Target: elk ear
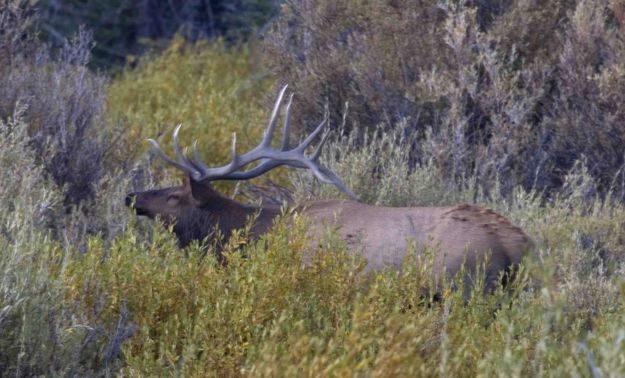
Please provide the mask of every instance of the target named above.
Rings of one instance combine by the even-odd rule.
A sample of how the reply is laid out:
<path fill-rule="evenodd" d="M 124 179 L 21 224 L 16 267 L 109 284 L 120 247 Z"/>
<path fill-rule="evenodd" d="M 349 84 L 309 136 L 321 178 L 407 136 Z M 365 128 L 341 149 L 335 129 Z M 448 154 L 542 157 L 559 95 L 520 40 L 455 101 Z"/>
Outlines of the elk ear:
<path fill-rule="evenodd" d="M 204 183 L 196 181 L 189 177 L 186 183 L 190 188 L 191 194 L 194 200 L 195 200 L 201 205 L 207 203 L 211 200 L 219 196 L 218 192 L 213 189 L 209 183 Z"/>

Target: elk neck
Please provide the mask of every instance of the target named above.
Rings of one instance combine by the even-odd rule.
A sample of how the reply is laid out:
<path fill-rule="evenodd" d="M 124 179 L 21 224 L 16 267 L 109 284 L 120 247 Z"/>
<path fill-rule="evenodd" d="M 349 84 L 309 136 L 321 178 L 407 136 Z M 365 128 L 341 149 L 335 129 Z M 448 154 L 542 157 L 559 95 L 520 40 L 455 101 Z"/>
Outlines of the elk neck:
<path fill-rule="evenodd" d="M 228 240 L 233 230 L 242 229 L 251 221 L 251 237 L 255 239 L 267 231 L 271 227 L 273 220 L 281 211 L 277 208 L 252 206 L 238 202 L 222 195 L 212 188 L 204 185 L 200 195 L 195 187 L 192 194 L 196 199 L 200 199 L 190 215 L 180 218 L 174 227 L 181 246 L 185 246 L 194 240 L 202 240 L 218 230 L 224 241 Z"/>

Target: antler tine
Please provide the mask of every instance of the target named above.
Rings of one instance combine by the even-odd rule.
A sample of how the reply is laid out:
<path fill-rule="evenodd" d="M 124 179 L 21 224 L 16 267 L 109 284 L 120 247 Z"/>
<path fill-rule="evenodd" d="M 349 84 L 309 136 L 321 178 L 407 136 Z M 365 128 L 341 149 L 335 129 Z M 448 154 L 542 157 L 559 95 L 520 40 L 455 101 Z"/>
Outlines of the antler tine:
<path fill-rule="evenodd" d="M 298 151 L 304 151 L 324 128 L 326 126 L 328 119 L 328 114 L 326 113 L 323 120 L 321 122 L 311 134 L 295 149 Z"/>
<path fill-rule="evenodd" d="M 271 144 L 271 142 L 277 121 L 277 119 L 284 95 L 288 87 L 288 84 L 283 86 L 274 105 L 274 107 L 266 130 L 262 141 L 260 146 L 265 147 L 269 147 Z"/>
<path fill-rule="evenodd" d="M 236 133 L 233 134 L 231 145 L 231 154 L 232 158 L 229 164 L 221 168 L 211 168 L 206 165 L 201 158 L 197 149 L 197 141 L 194 141 L 193 146 L 194 157 L 189 162 L 197 168 L 201 176 L 196 179 L 201 180 L 207 179 L 210 174 L 216 170 L 219 170 L 219 174 L 224 175 L 235 171 L 241 167 L 240 158 L 236 152 L 236 148 L 237 140 Z"/>
<path fill-rule="evenodd" d="M 283 132 L 281 146 L 283 151 L 288 150 L 289 142 L 290 126 L 290 122 L 291 106 L 294 94 L 291 94 L 288 101 L 287 105 L 285 109 L 284 120 Z"/>
<path fill-rule="evenodd" d="M 240 158 L 239 157 L 236 152 L 236 144 L 237 142 L 236 133 L 233 133 L 231 148 L 231 152 L 232 158 L 231 163 L 228 165 L 233 168 L 233 172 L 234 171 L 239 168 L 240 168 L 239 163 Z"/>
<path fill-rule="evenodd" d="M 331 133 L 331 131 L 326 131 L 323 135 L 321 140 L 316 148 L 314 152 L 310 157 L 310 160 L 315 161 L 320 157 L 322 150 L 322 149 L 329 137 Z"/>
<path fill-rule="evenodd" d="M 196 174 L 197 172 L 189 167 L 178 162 L 168 157 L 166 153 L 162 149 L 157 141 L 153 139 L 147 139 L 150 144 L 151 144 L 153 149 L 163 160 L 179 169 L 180 169 L 189 174 Z"/>
<path fill-rule="evenodd" d="M 195 140 L 192 147 L 193 151 L 193 158 L 191 161 L 198 170 L 199 171 L 205 171 L 210 169 L 203 161 L 197 149 L 197 140 Z"/>
<path fill-rule="evenodd" d="M 325 183 L 332 184 L 352 198 L 352 199 L 359 200 L 359 197 L 345 185 L 341 179 L 332 171 L 325 167 L 319 165 L 319 170 L 331 181 Z"/>
<path fill-rule="evenodd" d="M 323 183 L 335 185 L 338 189 L 342 191 L 346 194 L 352 199 L 359 200 L 359 197 L 345 185 L 341 179 L 333 172 L 327 168 L 320 165 L 311 159 L 308 159 L 304 161 L 305 166 L 310 169 L 315 176 L 319 180 Z"/>
<path fill-rule="evenodd" d="M 188 159 L 182 150 L 179 143 L 179 132 L 181 128 L 182 124 L 178 124 L 178 125 L 174 131 L 173 136 L 173 143 L 176 155 L 179 161 L 179 163 L 189 167 L 193 167 L 193 169 L 197 171 L 197 167 L 195 167 L 193 163 Z"/>

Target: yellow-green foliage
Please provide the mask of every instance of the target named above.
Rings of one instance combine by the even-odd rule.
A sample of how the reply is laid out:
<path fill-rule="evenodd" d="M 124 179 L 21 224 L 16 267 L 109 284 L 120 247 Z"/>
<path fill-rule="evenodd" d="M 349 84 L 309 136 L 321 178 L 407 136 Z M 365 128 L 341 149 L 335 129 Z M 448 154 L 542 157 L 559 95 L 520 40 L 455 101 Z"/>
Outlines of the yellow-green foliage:
<path fill-rule="evenodd" d="M 427 265 L 409 258 L 400 274 L 391 269 L 374 275 L 362 274 L 362 261 L 352 258 L 340 243 L 332 243 L 308 269 L 300 264 L 305 242 L 305 221 L 278 221 L 274 230 L 258 243 L 247 244 L 237 235 L 227 249 L 228 267 L 218 267 L 213 257 L 204 257 L 196 246 L 183 252 L 177 249 L 172 235 L 158 232 L 151 243 L 137 239 L 132 229 L 114 241 L 110 248 L 97 239 L 91 240 L 87 253 L 71 262 L 64 271 L 69 303 L 75 303 L 86 313 L 98 313 L 98 318 L 89 321 L 107 324 L 112 334 L 121 309 L 126 307 L 137 332 L 123 347 L 121 374 L 132 376 L 294 376 L 342 376 L 360 374 L 367 376 L 516 376 L 589 374 L 591 367 L 617 375 L 623 374 L 625 322 L 621 315 L 625 302 L 625 285 L 621 269 L 608 274 L 589 260 L 596 258 L 596 249 L 579 246 L 579 235 L 591 235 L 612 248 L 603 252 L 620 260 L 618 230 L 600 230 L 608 224 L 616 226 L 625 221 L 625 209 L 596 207 L 588 213 L 569 212 L 570 202 L 560 201 L 546 207 L 537 207 L 530 197 L 520 197 L 513 208 L 507 210 L 545 246 L 508 292 L 500 291 L 492 295 L 475 294 L 466 304 L 460 291 L 446 291 L 441 303 L 431 303 L 421 296 L 421 288 L 428 283 Z"/>
<path fill-rule="evenodd" d="M 101 375 L 117 373 L 127 376 L 368 376 L 547 376 L 590 375 L 590 369 L 617 376 L 625 374 L 625 282 L 623 230 L 625 207 L 587 198 L 584 184 L 589 177 L 582 164 L 567 177 L 568 194 L 542 205 L 533 195 L 520 191 L 510 200 L 488 200 L 473 192 L 470 196 L 503 212 L 535 238 L 540 249 L 526 265 L 511 289 L 490 295 L 475 294 L 466 304 L 461 291 L 443 290 L 442 302 L 430 302 L 420 289 L 429 283 L 427 258 L 409 257 L 401 271 L 390 270 L 365 275 L 362 260 L 352 257 L 342 243 L 332 240 L 307 268 L 301 263 L 306 243 L 306 222 L 302 218 L 278 220 L 273 230 L 258 242 L 246 241 L 245 232 L 235 235 L 226 247 L 227 267 L 220 266 L 197 245 L 182 251 L 177 247 L 174 235 L 153 222 L 152 238 L 143 236 L 132 221 L 123 232 L 112 238 L 98 236 L 63 244 L 52 241 L 44 225 L 39 224 L 38 210 L 55 209 L 58 193 L 51 191 L 30 151 L 19 122 L 4 127 L 0 147 L 0 176 L 8 185 L 0 187 L 0 328 L 0 367 L 14 376 L 51 375 Z M 395 180 L 397 191 L 369 191 L 371 201 L 407 203 L 422 192 L 427 202 L 436 184 L 436 172 L 423 165 L 420 174 L 429 184 L 413 193 L 406 188 L 412 182 L 383 174 L 400 168 L 380 164 L 381 174 L 371 178 L 370 185 L 390 188 L 389 180 Z M 367 146 L 368 151 L 385 151 L 398 166 L 404 158 L 385 144 Z M 333 158 L 368 164 L 361 154 L 344 150 Z M 120 202 L 117 191 L 101 189 L 102 203 Z M 438 194 L 451 200 L 469 195 L 448 193 L 441 187 Z M 340 171 L 351 180 L 360 181 L 356 171 Z M 68 229 L 59 233 L 71 238 Z M 330 165 L 343 169 L 335 160 Z M 117 217 L 126 216 L 117 208 Z"/>
<path fill-rule="evenodd" d="M 222 376 L 238 374 L 244 360 L 257 358 L 264 339 L 273 337 L 270 331 L 277 323 L 287 334 L 291 328 L 302 326 L 329 336 L 335 329 L 347 326 L 345 315 L 349 314 L 350 300 L 359 287 L 353 285 L 359 265 L 339 251 L 321 254 L 314 268 L 306 269 L 301 265 L 301 254 L 305 241 L 304 222 L 297 220 L 294 225 L 286 221 L 278 222 L 275 232 L 259 242 L 244 249 L 245 259 L 235 249 L 243 239 L 234 238 L 225 252 L 228 257 L 228 268 L 218 267 L 214 259 L 195 248 L 188 250 L 185 257 L 176 247 L 171 235 L 161 233 L 148 245 L 133 238 L 133 230 L 115 240 L 109 249 L 98 238 L 92 241 L 84 257 L 74 260 L 65 271 L 71 301 L 81 303 L 87 313 L 95 313 L 94 306 L 105 306 L 98 320 L 108 324 L 117 319 L 121 306 L 127 306 L 138 332 L 124 348 L 125 367 L 121 371 L 130 375 L 151 376 L 179 373 L 183 375 L 202 376 L 208 371 Z"/>
<path fill-rule="evenodd" d="M 270 92 L 270 82 L 261 76 L 254 76 L 254 56 L 246 46 L 226 48 L 222 42 L 200 43 L 193 46 L 188 45 L 181 38 L 173 41 L 171 45 L 164 53 L 142 61 L 138 68 L 125 71 L 113 81 L 109 89 L 108 110 L 112 122 L 124 124 L 128 131 L 129 149 L 138 152 L 147 151 L 146 138 L 159 139 L 167 151 L 172 151 L 170 144 L 171 134 L 177 124 L 182 124 L 181 143 L 190 146 L 193 139 L 198 141 L 198 149 L 208 164 L 224 164 L 229 158 L 232 133 L 236 132 L 239 153 L 260 141 L 270 109 L 264 107 L 264 96 Z"/>
<path fill-rule="evenodd" d="M 89 358 L 83 359 L 83 352 L 93 345 L 83 337 L 93 325 L 88 323 L 81 313 L 74 312 L 72 304 L 63 300 L 66 287 L 60 275 L 71 255 L 44 230 L 52 220 L 63 198 L 54 185 L 44 178 L 42 167 L 36 163 L 35 154 L 30 148 L 26 134 L 26 126 L 20 120 L 23 109 L 17 109 L 11 122 L 0 122 L 0 224 L 0 376 L 32 376 L 45 375 L 53 372 L 60 375 L 87 375 L 94 369 Z"/>

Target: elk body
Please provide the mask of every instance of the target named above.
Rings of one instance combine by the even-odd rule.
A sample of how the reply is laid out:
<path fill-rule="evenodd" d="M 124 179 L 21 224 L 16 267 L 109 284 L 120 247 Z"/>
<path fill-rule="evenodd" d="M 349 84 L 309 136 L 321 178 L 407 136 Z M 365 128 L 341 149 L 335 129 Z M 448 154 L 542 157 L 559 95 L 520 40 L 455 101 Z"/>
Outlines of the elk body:
<path fill-rule="evenodd" d="M 428 247 L 435 251 L 433 273 L 439 279 L 444 273 L 452 277 L 464 267 L 466 284 L 470 284 L 471 274 L 484 261 L 487 290 L 495 287 L 503 273 L 511 273 L 533 246 L 533 242 L 521 229 L 490 209 L 469 205 L 449 207 L 411 207 L 399 208 L 371 206 L 357 201 L 356 197 L 335 174 L 318 162 L 321 149 L 327 138 L 327 132 L 312 155 L 306 155 L 305 151 L 323 130 L 327 122 L 327 116 L 315 130 L 297 147 L 290 150 L 288 140 L 291 96 L 285 109 L 283 137 L 280 149 L 271 148 L 271 142 L 286 87 L 279 94 L 263 139 L 257 147 L 241 156 L 236 153 L 236 135 L 232 144 L 232 160 L 227 166 L 210 168 L 200 158 L 194 144 L 192 157 L 185 155 L 179 146 L 178 137 L 180 126 L 175 130 L 173 137 L 177 160 L 172 159 L 165 154 L 156 141 L 150 140 L 156 152 L 167 162 L 188 174 L 188 180 L 181 186 L 128 194 L 126 204 L 133 207 L 138 214 L 161 219 L 167 224 L 171 224 L 182 246 L 194 240 L 203 240 L 217 230 L 227 239 L 233 230 L 244 227 L 247 221 L 253 218 L 252 237 L 258 237 L 270 229 L 274 219 L 281 213 L 278 208 L 248 206 L 227 198 L 212 188 L 210 182 L 218 180 L 243 180 L 253 178 L 281 165 L 310 169 L 320 181 L 335 185 L 353 200 L 310 201 L 297 207 L 297 211 L 309 219 L 311 240 L 310 253 L 323 241 L 327 228 L 332 226 L 353 252 L 362 254 L 367 263 L 367 270 L 374 270 L 389 266 L 399 268 L 408 254 L 411 243 L 416 244 L 418 251 Z M 241 168 L 253 162 L 260 162 L 254 167 L 244 172 Z"/>

